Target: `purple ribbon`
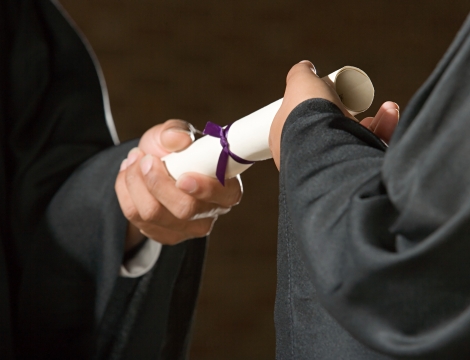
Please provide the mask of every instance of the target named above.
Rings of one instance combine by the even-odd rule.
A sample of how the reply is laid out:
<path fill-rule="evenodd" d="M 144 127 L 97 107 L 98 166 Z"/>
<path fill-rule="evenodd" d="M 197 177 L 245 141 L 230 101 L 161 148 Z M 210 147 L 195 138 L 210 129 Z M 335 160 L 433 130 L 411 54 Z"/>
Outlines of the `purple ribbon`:
<path fill-rule="evenodd" d="M 242 158 L 230 151 L 229 146 L 228 139 L 227 141 L 228 132 L 232 124 L 230 124 L 224 128 L 216 124 L 208 121 L 203 132 L 204 135 L 209 135 L 215 137 L 220 138 L 220 143 L 222 147 L 222 150 L 219 157 L 216 172 L 216 176 L 220 183 L 224 186 L 225 174 L 228 162 L 229 156 L 234 160 L 239 163 L 244 164 L 253 164 L 255 161 L 249 161 Z"/>

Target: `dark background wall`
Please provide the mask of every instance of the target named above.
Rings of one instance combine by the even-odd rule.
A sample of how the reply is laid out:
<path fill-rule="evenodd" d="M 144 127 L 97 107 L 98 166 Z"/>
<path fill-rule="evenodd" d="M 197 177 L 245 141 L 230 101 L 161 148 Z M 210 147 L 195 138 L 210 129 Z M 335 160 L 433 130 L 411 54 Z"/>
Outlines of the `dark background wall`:
<path fill-rule="evenodd" d="M 101 63 L 108 84 L 112 108 L 120 137 L 124 140 L 140 136 L 146 129 L 169 118 L 186 119 L 201 129 L 208 120 L 223 124 L 231 122 L 281 97 L 283 93 L 285 76 L 292 65 L 303 59 L 312 60 L 322 76 L 345 65 L 353 65 L 361 68 L 369 74 L 376 88 L 376 99 L 368 115 L 373 114 L 384 100 L 392 100 L 399 103 L 403 109 L 414 92 L 430 73 L 464 20 L 470 8 L 469 0 L 436 1 L 382 0 L 340 1 L 268 0 L 202 0 L 194 1 L 172 0 L 61 0 L 63 4 L 91 42 Z M 273 316 L 276 275 L 277 189 L 277 172 L 271 160 L 256 165 L 243 175 L 245 194 L 241 204 L 219 220 L 212 234 L 194 331 L 191 359 L 273 359 L 275 346 Z"/>

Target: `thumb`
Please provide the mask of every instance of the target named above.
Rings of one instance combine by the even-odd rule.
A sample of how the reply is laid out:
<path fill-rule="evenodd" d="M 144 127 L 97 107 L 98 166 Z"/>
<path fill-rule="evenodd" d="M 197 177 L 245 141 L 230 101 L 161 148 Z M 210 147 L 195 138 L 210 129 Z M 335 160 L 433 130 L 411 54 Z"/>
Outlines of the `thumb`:
<path fill-rule="evenodd" d="M 139 143 L 139 148 L 146 154 L 151 154 L 158 157 L 162 157 L 172 152 L 180 151 L 188 147 L 194 140 L 194 129 L 192 125 L 182 120 L 171 119 L 162 124 L 156 125 L 145 132 Z"/>

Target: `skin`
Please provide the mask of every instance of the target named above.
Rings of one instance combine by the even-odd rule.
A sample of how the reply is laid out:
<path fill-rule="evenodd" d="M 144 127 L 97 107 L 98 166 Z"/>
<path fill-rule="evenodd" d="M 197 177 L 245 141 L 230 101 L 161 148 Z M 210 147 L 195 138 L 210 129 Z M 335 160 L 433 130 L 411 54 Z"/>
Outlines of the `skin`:
<path fill-rule="evenodd" d="M 125 246 L 126 251 L 131 249 L 147 237 L 166 245 L 173 245 L 192 238 L 202 237 L 209 234 L 219 215 L 229 212 L 232 206 L 236 205 L 240 202 L 242 195 L 242 185 L 239 177 L 227 180 L 224 187 L 216 179 L 195 173 L 183 174 L 176 182 L 169 174 L 160 158 L 172 152 L 182 150 L 191 144 L 194 139 L 191 126 L 182 120 L 169 120 L 164 123 L 155 126 L 148 130 L 142 137 L 137 148 L 132 149 L 122 164 L 115 184 L 115 188 L 122 211 L 129 222 Z"/>
<path fill-rule="evenodd" d="M 316 73 L 315 68 L 310 61 L 302 61 L 292 67 L 287 76 L 286 81 L 286 88 L 283 102 L 273 121 L 270 132 L 270 148 L 276 165 L 279 170 L 280 166 L 280 142 L 282 130 L 285 122 L 289 114 L 297 105 L 306 100 L 313 98 L 322 98 L 330 101 L 337 105 L 345 115 L 355 121 L 360 121 L 348 113 L 348 112 L 341 102 L 337 94 L 334 90 L 331 81 L 319 78 Z M 381 138 L 384 142 L 388 143 L 392 135 L 399 120 L 399 107 L 395 102 L 387 101 L 380 108 L 375 116 L 363 119 L 360 123 Z"/>
<path fill-rule="evenodd" d="M 126 252 L 131 249 L 147 237 L 166 245 L 173 245 L 192 238 L 208 235 L 219 215 L 227 213 L 232 207 L 240 202 L 243 192 L 240 177 L 227 180 L 224 188 L 216 179 L 195 173 L 184 174 L 176 182 L 169 174 L 160 158 L 172 152 L 183 150 L 191 144 L 194 139 L 192 126 L 181 120 L 169 120 L 150 129 L 142 136 L 137 148 L 131 150 L 123 162 L 115 184 L 116 191 L 122 211 L 128 220 L 128 228 L 125 245 Z M 311 98 L 324 98 L 336 104 L 347 117 L 357 121 L 344 107 L 328 79 L 320 79 L 316 74 L 314 66 L 308 61 L 303 61 L 291 68 L 287 76 L 284 100 L 272 124 L 270 134 L 270 146 L 274 161 L 279 170 L 280 158 L 280 139 L 283 126 L 289 113 L 300 103 Z M 361 124 L 371 130 L 384 141 L 388 142 L 398 122 L 400 110 L 395 102 L 384 102 L 375 117 L 362 119 Z"/>

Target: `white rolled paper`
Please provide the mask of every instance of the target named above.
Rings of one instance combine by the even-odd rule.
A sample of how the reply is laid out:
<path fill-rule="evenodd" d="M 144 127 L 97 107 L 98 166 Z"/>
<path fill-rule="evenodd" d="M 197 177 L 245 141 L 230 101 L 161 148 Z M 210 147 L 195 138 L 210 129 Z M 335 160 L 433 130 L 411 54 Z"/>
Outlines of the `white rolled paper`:
<path fill-rule="evenodd" d="M 245 160 L 254 161 L 266 160 L 272 157 L 269 147 L 269 136 L 271 124 L 284 99 L 280 99 L 236 121 L 231 125 L 227 137 L 231 152 Z M 162 158 L 166 165 L 168 172 L 174 179 L 178 179 L 185 172 L 195 172 L 216 178 L 217 165 L 222 148 L 219 138 L 206 135 L 196 141 L 183 151 L 172 153 Z M 351 114 L 355 115 L 368 109 L 373 101 L 374 91 L 373 85 L 366 73 L 356 67 L 346 66 L 328 75 L 328 79 L 333 83 L 335 89 L 344 105 Z M 243 172 L 252 165 L 241 164 L 229 157 L 225 175 L 226 179 L 231 178 Z"/>

